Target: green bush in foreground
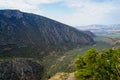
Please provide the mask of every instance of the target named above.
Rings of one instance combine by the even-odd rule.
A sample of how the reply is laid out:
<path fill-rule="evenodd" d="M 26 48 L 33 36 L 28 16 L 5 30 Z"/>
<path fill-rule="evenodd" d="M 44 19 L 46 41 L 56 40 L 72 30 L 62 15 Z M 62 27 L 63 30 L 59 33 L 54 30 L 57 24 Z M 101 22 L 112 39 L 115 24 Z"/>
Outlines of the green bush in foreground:
<path fill-rule="evenodd" d="M 75 60 L 75 64 L 76 68 L 75 77 L 79 79 L 77 80 L 120 80 L 120 49 L 112 50 L 113 49 L 105 50 L 104 50 L 98 53 L 95 49 L 92 48 L 86 52 L 84 56 L 78 56 Z"/>

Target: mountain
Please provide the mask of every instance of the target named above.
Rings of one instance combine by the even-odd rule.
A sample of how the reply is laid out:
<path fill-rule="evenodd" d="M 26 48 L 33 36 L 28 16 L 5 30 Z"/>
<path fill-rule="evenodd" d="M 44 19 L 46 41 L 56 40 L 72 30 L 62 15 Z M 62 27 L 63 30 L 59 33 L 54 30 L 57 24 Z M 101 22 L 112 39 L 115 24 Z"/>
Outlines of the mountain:
<path fill-rule="evenodd" d="M 94 42 L 93 38 L 91 37 L 87 34 L 72 27 L 61 23 L 45 17 L 41 16 L 35 14 L 22 12 L 18 10 L 0 10 L 0 46 L 13 45 L 16 47 L 21 48 L 28 47 L 32 47 L 32 48 L 36 47 L 40 49 L 41 51 L 45 51 L 46 49 L 52 47 L 50 46 L 54 46 L 58 47 L 60 45 L 62 46 L 67 45 L 71 46 L 72 45 L 78 44 L 80 45 L 93 44 Z M 17 52 L 19 52 L 18 50 Z"/>
<path fill-rule="evenodd" d="M 78 45 L 82 46 L 83 45 L 90 45 L 95 43 L 92 37 L 83 31 L 78 30 L 72 27 L 56 21 L 45 17 L 41 16 L 35 14 L 22 12 L 18 10 L 0 10 L 0 59 L 1 57 L 0 66 L 0 80 L 45 80 L 44 77 L 49 79 L 50 75 L 46 74 L 54 63 L 51 63 L 55 60 L 61 56 L 63 56 L 61 54 L 59 55 L 56 53 L 65 53 L 66 47 L 69 51 L 69 49 L 73 48 Z M 38 60 L 36 61 L 33 60 Z"/>

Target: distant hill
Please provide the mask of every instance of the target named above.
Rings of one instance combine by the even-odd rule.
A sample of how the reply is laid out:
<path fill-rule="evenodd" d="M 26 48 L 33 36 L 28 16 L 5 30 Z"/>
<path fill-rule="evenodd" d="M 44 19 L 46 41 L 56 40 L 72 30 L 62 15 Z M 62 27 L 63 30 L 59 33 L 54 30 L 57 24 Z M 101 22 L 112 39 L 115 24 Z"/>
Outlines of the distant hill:
<path fill-rule="evenodd" d="M 114 33 L 120 33 L 120 24 L 115 24 L 111 25 L 95 25 L 81 26 L 76 27 L 81 30 L 89 30 L 95 33 L 103 33 L 107 34 Z"/>
<path fill-rule="evenodd" d="M 35 47 L 39 48 L 39 51 L 37 50 L 34 51 L 38 52 L 36 51 L 41 52 L 47 50 L 53 46 L 56 48 L 59 46 L 70 46 L 78 44 L 81 45 L 86 45 L 93 44 L 94 42 L 93 38 L 87 34 L 72 27 L 61 23 L 45 17 L 41 16 L 35 14 L 22 12 L 18 10 L 0 10 L 0 47 L 3 46 L 10 46 L 12 45 L 19 48 L 23 48 L 22 49 L 28 47 L 37 48 Z M 4 49 L 6 50 L 7 49 L 8 51 L 12 49 L 9 47 L 8 47 Z M 22 50 L 20 50 L 20 52 L 16 50 L 17 53 L 22 53 Z M 35 54 L 31 52 L 30 52 L 31 48 L 29 51 L 29 53 Z M 23 50 L 24 52 L 25 50 L 27 51 L 27 49 Z M 1 52 L 4 53 L 4 51 Z M 14 51 L 13 53 L 15 53 Z"/>

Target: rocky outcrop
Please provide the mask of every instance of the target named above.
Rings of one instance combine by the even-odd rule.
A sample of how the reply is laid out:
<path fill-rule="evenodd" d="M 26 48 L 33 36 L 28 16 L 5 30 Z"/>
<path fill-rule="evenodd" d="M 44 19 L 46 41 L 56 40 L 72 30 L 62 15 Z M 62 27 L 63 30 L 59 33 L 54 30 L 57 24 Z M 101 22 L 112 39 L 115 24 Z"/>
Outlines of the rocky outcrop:
<path fill-rule="evenodd" d="M 75 72 L 71 73 L 70 73 L 61 72 L 57 73 L 52 77 L 48 80 L 77 80 L 77 78 L 75 78 L 74 73 Z"/>
<path fill-rule="evenodd" d="M 49 45 L 57 45 L 66 43 L 71 44 L 93 44 L 94 42 L 94 40 L 88 35 L 87 34 L 80 31 L 72 27 L 58 22 L 45 17 L 33 14 L 28 13 L 24 13 L 17 10 L 0 10 L 0 45 L 14 44 L 20 46 L 18 47 L 23 47 L 31 45 L 43 47 L 44 45 L 45 47 Z"/>
<path fill-rule="evenodd" d="M 43 72 L 43 68 L 39 63 L 31 61 L 32 60 L 21 60 L 17 59 L 19 60 L 14 60 L 0 61 L 0 80 L 41 80 L 41 79 Z"/>

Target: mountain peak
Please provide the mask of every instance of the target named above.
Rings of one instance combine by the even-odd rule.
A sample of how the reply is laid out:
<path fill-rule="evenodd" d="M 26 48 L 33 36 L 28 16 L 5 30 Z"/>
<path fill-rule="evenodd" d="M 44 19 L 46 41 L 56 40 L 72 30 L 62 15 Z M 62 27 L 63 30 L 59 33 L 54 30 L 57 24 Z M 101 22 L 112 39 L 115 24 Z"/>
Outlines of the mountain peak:
<path fill-rule="evenodd" d="M 23 13 L 19 10 L 14 10 L 6 9 L 4 10 L 0 10 L 0 16 L 1 14 L 9 18 L 14 17 L 18 18 L 22 18 L 23 17 Z"/>

